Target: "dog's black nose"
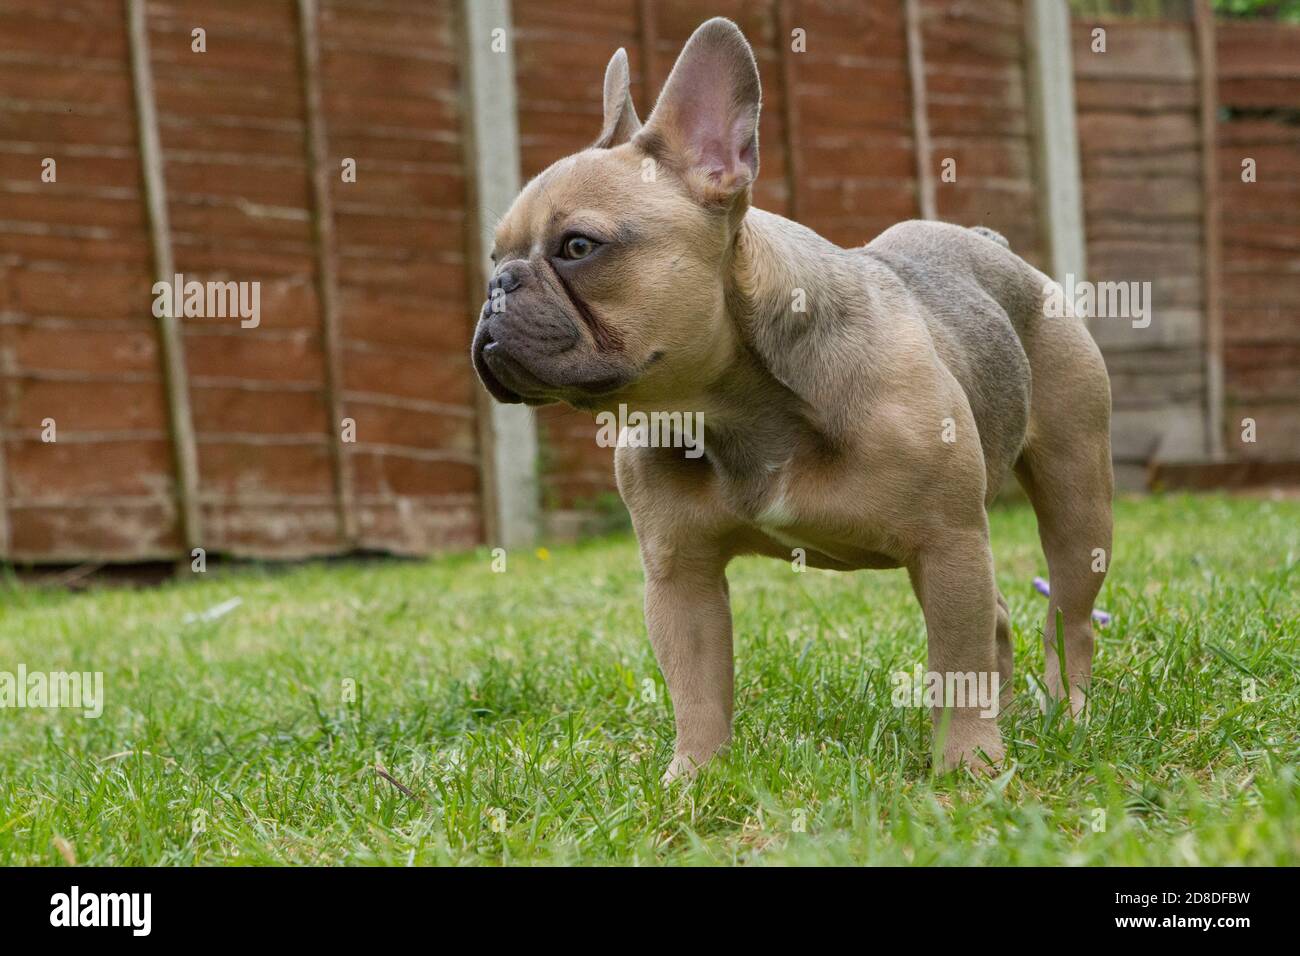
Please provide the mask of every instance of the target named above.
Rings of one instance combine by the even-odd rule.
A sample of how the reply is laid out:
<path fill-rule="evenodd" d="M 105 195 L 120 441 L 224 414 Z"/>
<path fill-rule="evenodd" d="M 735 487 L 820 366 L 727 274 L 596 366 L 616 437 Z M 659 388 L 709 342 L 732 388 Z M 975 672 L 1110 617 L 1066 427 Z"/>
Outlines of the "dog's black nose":
<path fill-rule="evenodd" d="M 520 284 L 517 271 L 509 267 L 505 267 L 498 270 L 489 283 L 489 295 L 498 291 L 505 293 L 513 292 Z"/>

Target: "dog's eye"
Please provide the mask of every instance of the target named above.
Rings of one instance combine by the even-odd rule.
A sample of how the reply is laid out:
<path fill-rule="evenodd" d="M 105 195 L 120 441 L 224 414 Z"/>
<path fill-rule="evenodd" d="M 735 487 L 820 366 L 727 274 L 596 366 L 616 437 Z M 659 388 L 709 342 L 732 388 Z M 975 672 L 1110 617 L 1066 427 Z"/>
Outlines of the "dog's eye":
<path fill-rule="evenodd" d="M 596 247 L 596 242 L 584 236 L 572 236 L 565 241 L 562 247 L 562 254 L 564 258 L 571 260 L 583 259 L 592 253 Z"/>

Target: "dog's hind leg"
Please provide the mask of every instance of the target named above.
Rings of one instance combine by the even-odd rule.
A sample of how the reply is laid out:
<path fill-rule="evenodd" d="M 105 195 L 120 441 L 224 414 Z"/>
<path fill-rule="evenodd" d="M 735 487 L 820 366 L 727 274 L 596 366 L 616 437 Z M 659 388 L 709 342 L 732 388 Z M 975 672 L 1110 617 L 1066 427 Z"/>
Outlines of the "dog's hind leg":
<path fill-rule="evenodd" d="M 997 600 L 997 612 L 995 637 L 999 679 L 1001 683 L 1000 700 L 1000 708 L 1004 708 L 1009 704 L 1014 692 L 1013 684 L 1014 658 L 1008 604 L 999 591 L 996 596 Z"/>
<path fill-rule="evenodd" d="M 1110 386 L 1101 356 L 1084 324 L 1072 315 L 1055 318 L 1038 315 L 1031 318 L 1021 335 L 1032 370 L 1032 392 L 1029 427 L 1025 447 L 1015 469 L 1036 513 L 1040 539 L 1048 565 L 1051 592 L 1043 635 L 1047 691 L 1060 700 L 1068 692 L 1073 714 L 1082 712 L 1091 678 L 1094 641 L 1091 613 L 1111 558 L 1113 481 L 1110 448 Z M 1057 612 L 1061 619 L 1064 668 L 1058 658 Z"/>

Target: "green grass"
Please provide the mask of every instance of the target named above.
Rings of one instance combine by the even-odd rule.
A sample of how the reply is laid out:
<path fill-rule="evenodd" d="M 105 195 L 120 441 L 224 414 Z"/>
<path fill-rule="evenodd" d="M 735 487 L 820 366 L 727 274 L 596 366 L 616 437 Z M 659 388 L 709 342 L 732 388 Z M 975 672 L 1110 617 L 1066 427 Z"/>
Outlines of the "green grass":
<path fill-rule="evenodd" d="M 63 864 L 59 843 L 82 864 L 734 863 L 1007 864 L 1294 864 L 1300 861 L 1300 656 L 1297 600 L 1300 504 L 1207 496 L 1120 501 L 1113 566 L 1099 603 L 1116 617 L 1099 635 L 1092 717 L 1086 725 L 1038 709 L 1024 679 L 1043 665 L 1034 632 L 1046 605 L 1029 584 L 1044 568 L 1031 513 L 1021 506 L 995 510 L 992 521 L 1000 585 L 1010 603 L 1017 647 L 1017 702 L 1003 720 L 1010 766 L 994 779 L 932 775 L 927 713 L 890 706 L 890 674 L 925 659 L 922 621 L 903 572 L 795 573 L 781 561 L 738 560 L 730 570 L 737 639 L 737 743 L 694 784 L 665 790 L 658 781 L 672 750 L 672 714 L 640 620 L 641 567 L 630 536 L 510 556 L 506 573 L 493 573 L 487 551 L 438 560 L 213 571 L 153 590 L 64 593 L 12 586 L 0 592 L 0 670 L 103 670 L 107 703 L 99 720 L 66 710 L 0 710 L 0 864 Z M 183 624 L 183 617 L 238 595 L 243 606 L 216 622 Z M 376 763 L 412 791 L 410 797 L 375 772 Z M 346 680 L 356 683 L 356 701 L 344 701 Z"/>

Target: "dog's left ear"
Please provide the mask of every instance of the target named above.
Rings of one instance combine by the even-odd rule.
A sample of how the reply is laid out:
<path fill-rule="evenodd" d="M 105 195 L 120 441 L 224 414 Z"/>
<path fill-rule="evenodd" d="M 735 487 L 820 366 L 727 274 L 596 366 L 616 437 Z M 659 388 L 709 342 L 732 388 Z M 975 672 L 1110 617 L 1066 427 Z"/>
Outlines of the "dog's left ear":
<path fill-rule="evenodd" d="M 634 142 L 648 154 L 681 174 L 693 194 L 707 204 L 727 205 L 748 192 L 758 173 L 758 125 L 761 97 L 759 74 L 752 49 L 734 22 L 719 16 L 702 24 L 688 40 L 667 80 L 652 113 Z"/>
<path fill-rule="evenodd" d="M 624 48 L 619 48 L 610 60 L 605 73 L 603 97 L 604 103 L 604 121 L 600 135 L 593 146 L 597 148 L 610 148 L 627 142 L 641 129 L 642 125 L 636 113 L 630 93 L 630 78 L 627 54 Z"/>

